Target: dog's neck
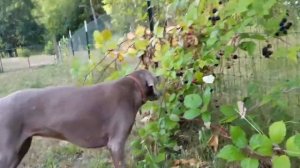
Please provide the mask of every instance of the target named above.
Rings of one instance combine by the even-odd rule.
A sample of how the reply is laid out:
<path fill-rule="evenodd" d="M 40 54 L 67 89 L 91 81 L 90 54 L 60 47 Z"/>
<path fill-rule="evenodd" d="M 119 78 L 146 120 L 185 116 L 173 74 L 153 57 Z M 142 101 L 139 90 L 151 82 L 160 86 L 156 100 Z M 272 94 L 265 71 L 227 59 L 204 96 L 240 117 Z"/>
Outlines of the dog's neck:
<path fill-rule="evenodd" d="M 127 77 L 134 81 L 134 82 L 138 89 L 141 95 L 142 100 L 142 104 L 144 104 L 147 100 L 146 99 L 145 90 L 142 85 L 140 81 L 135 77 L 132 75 L 127 75 L 129 76 L 125 76 Z"/>

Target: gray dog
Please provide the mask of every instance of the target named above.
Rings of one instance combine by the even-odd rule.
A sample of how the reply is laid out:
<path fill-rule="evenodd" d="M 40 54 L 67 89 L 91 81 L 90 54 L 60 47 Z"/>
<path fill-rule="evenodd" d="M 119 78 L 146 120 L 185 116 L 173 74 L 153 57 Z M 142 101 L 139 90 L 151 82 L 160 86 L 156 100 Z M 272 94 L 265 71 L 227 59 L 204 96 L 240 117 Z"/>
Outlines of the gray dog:
<path fill-rule="evenodd" d="M 155 100 L 159 98 L 159 93 L 156 89 L 157 79 L 149 72 L 145 70 L 139 70 L 123 78 L 116 81 L 85 87 L 55 87 L 40 89 L 33 89 L 16 92 L 4 98 L 0 99 L 0 168 L 16 168 L 30 147 L 33 136 L 49 137 L 68 141 L 81 147 L 88 148 L 98 148 L 107 146 L 111 153 L 115 168 L 125 167 L 124 152 L 125 143 L 135 121 L 136 114 L 140 107 L 148 100 Z"/>

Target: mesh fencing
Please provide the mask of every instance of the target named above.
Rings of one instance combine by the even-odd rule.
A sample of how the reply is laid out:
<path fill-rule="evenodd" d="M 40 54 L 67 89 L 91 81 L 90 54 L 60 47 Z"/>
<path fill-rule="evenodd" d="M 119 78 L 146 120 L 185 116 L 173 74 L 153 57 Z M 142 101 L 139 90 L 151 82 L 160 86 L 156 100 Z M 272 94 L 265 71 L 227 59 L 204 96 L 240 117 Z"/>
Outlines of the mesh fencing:
<path fill-rule="evenodd" d="M 274 52 L 283 49 L 289 49 L 294 46 L 300 46 L 300 31 L 294 31 L 285 36 L 264 42 L 257 42 L 254 56 L 250 56 L 246 52 L 239 50 L 235 53 L 238 57 L 237 59 L 231 59 L 231 61 L 221 61 L 220 65 L 214 70 L 218 80 L 214 83 L 214 98 L 215 112 L 219 111 L 220 104 L 231 104 L 238 101 L 244 101 L 248 96 L 258 98 L 265 95 L 274 94 L 270 99 L 278 99 L 278 103 L 281 108 L 276 107 L 277 113 L 271 108 L 266 111 L 262 111 L 265 116 L 274 114 L 279 115 L 285 115 L 292 119 L 298 120 L 300 116 L 298 112 L 300 104 L 300 89 L 294 88 L 291 90 L 286 90 L 281 88 L 288 88 L 295 85 L 300 82 L 300 50 L 292 54 L 294 62 L 288 56 L 291 53 L 284 52 L 277 54 Z M 262 50 L 267 44 L 271 44 L 273 53 L 269 58 L 263 57 Z M 283 89 L 278 92 L 274 91 L 279 88 Z"/>

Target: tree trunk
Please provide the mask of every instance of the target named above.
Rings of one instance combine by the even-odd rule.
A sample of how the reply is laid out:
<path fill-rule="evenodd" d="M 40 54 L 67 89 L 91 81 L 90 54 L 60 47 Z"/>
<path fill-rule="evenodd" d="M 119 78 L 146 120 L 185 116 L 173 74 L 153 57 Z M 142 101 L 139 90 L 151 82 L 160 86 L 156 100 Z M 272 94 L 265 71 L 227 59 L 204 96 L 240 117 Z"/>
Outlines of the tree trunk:
<path fill-rule="evenodd" d="M 18 57 L 18 53 L 16 48 L 14 49 L 15 55 L 15 57 Z"/>
<path fill-rule="evenodd" d="M 29 68 L 31 68 L 30 59 L 30 57 L 27 57 L 27 60 Z"/>
<path fill-rule="evenodd" d="M 60 55 L 57 41 L 55 35 L 53 37 L 53 42 L 55 49 L 55 53 L 56 63 L 58 63 L 60 58 Z"/>
<path fill-rule="evenodd" d="M 98 24 L 96 15 L 93 4 L 92 0 L 90 0 L 90 5 L 93 16 L 94 21 L 97 31 L 98 29 Z"/>
<path fill-rule="evenodd" d="M 1 51 L 0 58 L 0 72 L 4 72 L 2 60 L 2 56 L 3 56 Z"/>

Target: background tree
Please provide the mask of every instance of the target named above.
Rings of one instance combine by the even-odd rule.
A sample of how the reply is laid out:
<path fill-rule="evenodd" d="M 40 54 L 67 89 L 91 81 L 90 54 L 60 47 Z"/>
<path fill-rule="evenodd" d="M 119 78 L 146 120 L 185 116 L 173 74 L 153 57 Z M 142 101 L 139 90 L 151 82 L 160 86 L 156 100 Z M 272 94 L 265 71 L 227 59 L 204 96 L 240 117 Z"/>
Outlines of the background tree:
<path fill-rule="evenodd" d="M 26 46 L 36 44 L 43 44 L 43 34 L 44 30 L 42 26 L 37 23 L 34 17 L 31 12 L 34 7 L 34 5 L 31 0 L 2 0 L 0 3 L 0 41 L 2 41 L 2 44 L 0 44 L 2 50 L 4 49 L 8 50 L 11 56 L 13 56 L 13 51 L 17 51 L 14 49 L 19 46 Z"/>

